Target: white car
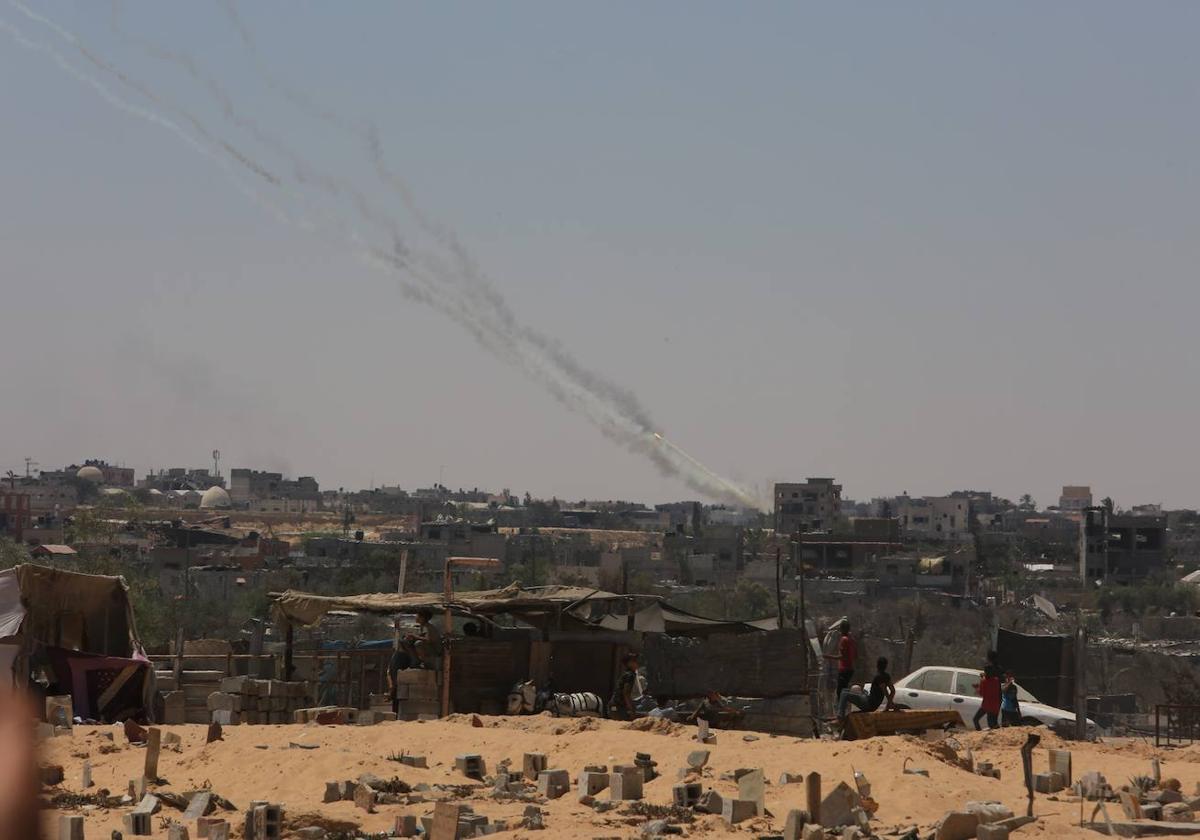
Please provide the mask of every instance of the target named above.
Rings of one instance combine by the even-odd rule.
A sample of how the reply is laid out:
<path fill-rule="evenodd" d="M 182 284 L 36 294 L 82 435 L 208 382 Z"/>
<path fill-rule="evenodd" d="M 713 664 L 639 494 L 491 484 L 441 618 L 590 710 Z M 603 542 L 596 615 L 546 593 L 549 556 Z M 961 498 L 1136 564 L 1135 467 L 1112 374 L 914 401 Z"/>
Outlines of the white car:
<path fill-rule="evenodd" d="M 973 728 L 973 717 L 982 704 L 975 687 L 981 681 L 981 672 L 977 669 L 925 666 L 895 682 L 895 702 L 898 707 L 919 710 L 941 710 L 952 709 L 958 712 L 964 726 Z M 1023 725 L 1045 725 L 1052 728 L 1073 727 L 1076 719 L 1074 713 L 1043 704 L 1018 684 L 1018 697 Z M 1096 724 L 1089 719 L 1087 725 L 1089 738 L 1097 733 Z M 980 723 L 986 729 L 986 717 Z"/>

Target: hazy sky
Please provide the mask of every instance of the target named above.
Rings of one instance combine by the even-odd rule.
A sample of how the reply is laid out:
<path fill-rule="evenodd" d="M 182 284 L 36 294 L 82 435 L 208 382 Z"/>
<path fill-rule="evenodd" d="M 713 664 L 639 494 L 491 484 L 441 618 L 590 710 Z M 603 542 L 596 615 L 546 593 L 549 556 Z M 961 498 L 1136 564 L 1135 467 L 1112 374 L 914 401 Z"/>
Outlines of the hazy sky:
<path fill-rule="evenodd" d="M 445 317 L 401 294 L 396 278 L 363 262 L 339 236 L 287 225 L 239 188 L 315 222 L 336 217 L 368 232 L 350 200 L 295 181 L 295 162 L 248 129 L 249 120 L 336 183 L 356 183 L 409 229 L 413 219 L 379 183 L 361 139 L 287 97 L 288 88 L 351 126 L 374 122 L 388 158 L 430 215 L 454 230 L 522 322 L 562 341 L 581 364 L 637 394 L 665 435 L 719 472 L 754 487 L 811 475 L 836 475 L 850 497 L 977 488 L 1053 502 L 1062 483 L 1086 483 L 1121 504 L 1199 505 L 1197 358 L 1200 150 L 1200 5 L 1192 3 L 533 3 L 241 3 L 236 8 L 259 45 L 258 62 L 218 4 L 109 4 L 27 1 L 160 97 L 157 105 L 98 71 L 54 31 L 0 2 L 0 20 L 56 50 L 127 100 L 186 125 L 184 110 L 210 132 L 287 177 L 279 188 L 201 156 L 172 133 L 115 109 L 43 53 L 22 48 L 0 27 L 0 469 L 21 468 L 27 454 L 49 467 L 96 456 L 137 467 L 204 466 L 219 447 L 223 464 L 316 475 L 324 487 L 445 483 L 574 498 L 692 499 L 695 493 L 614 444 Z M 233 116 L 185 66 L 188 59 L 235 100 Z"/>

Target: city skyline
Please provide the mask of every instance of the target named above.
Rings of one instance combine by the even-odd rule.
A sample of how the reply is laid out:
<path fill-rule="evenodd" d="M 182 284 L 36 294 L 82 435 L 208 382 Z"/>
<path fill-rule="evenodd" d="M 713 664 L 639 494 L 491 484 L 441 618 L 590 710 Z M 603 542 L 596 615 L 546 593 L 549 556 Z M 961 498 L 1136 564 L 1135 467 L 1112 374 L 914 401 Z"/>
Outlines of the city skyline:
<path fill-rule="evenodd" d="M 381 6 L 364 13 L 255 6 L 241 11 L 259 53 L 247 54 L 237 29 L 219 9 L 126 4 L 115 21 L 110 10 L 51 1 L 38 9 L 161 96 L 161 105 L 125 89 L 122 95 L 185 124 L 184 111 L 288 173 L 295 167 L 228 115 L 180 60 L 191 55 L 273 136 L 287 138 L 323 172 L 378 187 L 361 142 L 290 103 L 271 79 L 282 79 L 356 125 L 367 121 L 432 218 L 447 224 L 524 323 L 568 350 L 587 372 L 640 399 L 660 431 L 723 477 L 764 490 L 776 481 L 834 474 L 852 497 L 979 487 L 1046 500 L 1064 483 L 1085 483 L 1120 502 L 1196 506 L 1186 440 L 1200 418 L 1200 400 L 1186 387 L 1195 357 L 1190 319 L 1200 294 L 1188 271 L 1200 255 L 1193 231 L 1197 141 L 1195 7 L 1166 5 L 1154 16 L 1114 3 L 907 10 L 765 6 L 754 16 L 732 16 L 718 4 L 665 4 L 656 8 Z M 6 32 L 0 72 L 23 83 L 0 90 L 12 153 L 0 161 L 0 184 L 14 200 L 0 206 L 7 317 L 0 339 L 6 400 L 6 464 L 98 453 L 143 465 L 182 461 L 188 438 L 201 456 L 217 445 L 239 462 L 353 487 L 445 473 L 447 484 L 524 485 L 563 497 L 689 498 L 697 493 L 598 431 L 499 353 L 483 352 L 457 322 L 422 305 L 331 240 L 281 223 L 269 209 L 288 194 L 267 184 L 249 201 L 222 169 L 168 132 L 113 108 L 39 49 L 24 48 Z M 2 17 L 27 38 L 87 64 L 54 29 L 10 9 Z M 319 220 L 336 205 L 311 201 L 291 211 Z"/>

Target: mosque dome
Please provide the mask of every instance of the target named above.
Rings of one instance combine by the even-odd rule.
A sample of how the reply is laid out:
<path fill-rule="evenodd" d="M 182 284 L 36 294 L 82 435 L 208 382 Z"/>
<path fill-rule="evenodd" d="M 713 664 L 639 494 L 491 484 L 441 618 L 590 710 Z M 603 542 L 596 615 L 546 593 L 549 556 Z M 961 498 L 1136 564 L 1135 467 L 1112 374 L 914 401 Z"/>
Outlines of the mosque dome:
<path fill-rule="evenodd" d="M 76 478 L 88 481 L 94 484 L 99 484 L 103 482 L 103 474 L 101 470 L 94 466 L 89 465 L 80 468 L 76 474 Z"/>
<path fill-rule="evenodd" d="M 204 491 L 199 504 L 200 508 L 204 509 L 211 508 L 230 508 L 232 505 L 229 495 L 226 490 L 218 486 L 213 486 Z"/>

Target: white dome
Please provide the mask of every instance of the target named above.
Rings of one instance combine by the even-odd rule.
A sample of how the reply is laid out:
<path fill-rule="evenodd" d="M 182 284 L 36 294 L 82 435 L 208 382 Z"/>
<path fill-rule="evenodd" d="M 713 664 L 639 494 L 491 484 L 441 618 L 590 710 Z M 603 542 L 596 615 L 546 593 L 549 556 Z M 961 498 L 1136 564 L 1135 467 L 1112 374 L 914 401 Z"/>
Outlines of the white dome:
<path fill-rule="evenodd" d="M 94 466 L 89 465 L 81 468 L 76 472 L 76 477 L 93 483 L 98 484 L 103 482 L 103 474 L 101 470 Z"/>
<path fill-rule="evenodd" d="M 228 508 L 232 506 L 230 498 L 226 490 L 218 486 L 213 486 L 204 491 L 199 504 L 201 508 Z"/>
<path fill-rule="evenodd" d="M 101 493 L 106 496 L 113 497 L 127 495 L 127 493 L 125 489 L 114 487 L 100 489 Z"/>

